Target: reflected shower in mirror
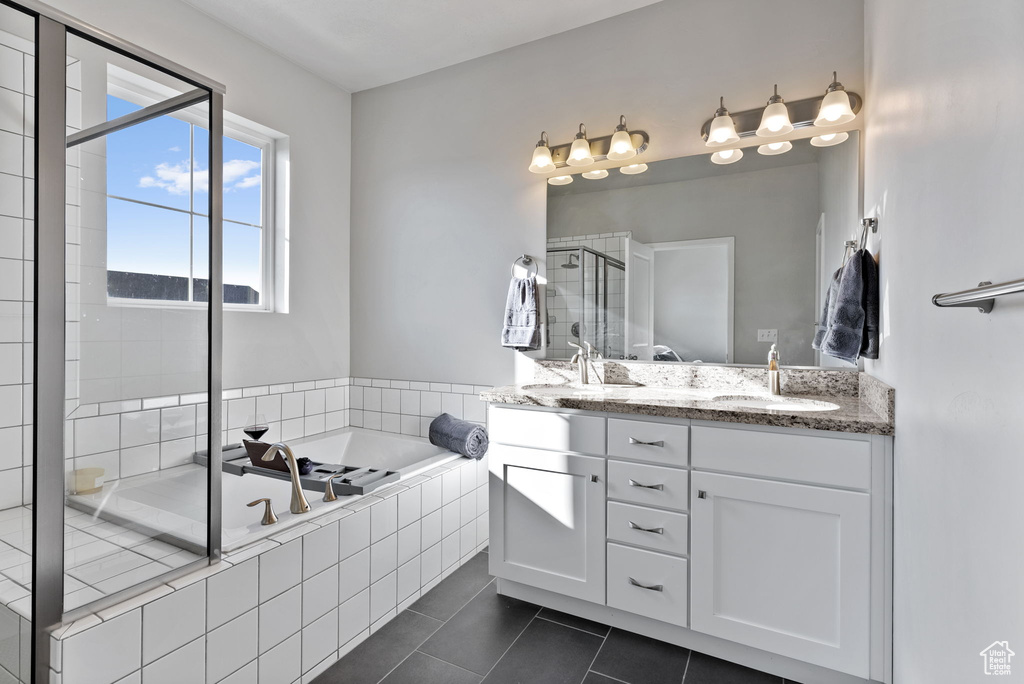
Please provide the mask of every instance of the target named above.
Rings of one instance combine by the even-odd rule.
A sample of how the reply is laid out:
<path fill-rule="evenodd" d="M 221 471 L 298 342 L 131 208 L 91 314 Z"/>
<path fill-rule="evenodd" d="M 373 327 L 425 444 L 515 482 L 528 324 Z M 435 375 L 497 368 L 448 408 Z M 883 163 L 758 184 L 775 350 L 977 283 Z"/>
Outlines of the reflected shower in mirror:
<path fill-rule="evenodd" d="M 844 143 L 827 147 L 812 146 L 809 140 L 795 140 L 789 153 L 769 156 L 750 148 L 738 163 L 714 164 L 706 154 L 651 163 L 647 172 L 637 175 L 610 174 L 607 178 L 548 187 L 548 220 L 546 314 L 548 359 L 571 358 L 575 345 L 587 340 L 606 358 L 648 361 L 699 362 L 721 364 L 763 364 L 772 342 L 778 345 L 784 365 L 850 367 L 813 351 L 811 344 L 828 280 L 842 262 L 845 242 L 860 233 L 859 132 L 853 130 Z"/>

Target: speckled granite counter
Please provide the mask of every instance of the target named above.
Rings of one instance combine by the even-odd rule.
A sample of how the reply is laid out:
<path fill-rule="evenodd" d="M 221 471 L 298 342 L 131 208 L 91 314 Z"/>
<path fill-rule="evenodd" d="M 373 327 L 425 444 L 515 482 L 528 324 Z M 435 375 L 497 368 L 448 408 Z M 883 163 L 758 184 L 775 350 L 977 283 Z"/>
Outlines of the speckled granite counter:
<path fill-rule="evenodd" d="M 881 435 L 894 435 L 894 390 L 862 372 L 783 369 L 783 398 L 808 402 L 828 402 L 839 407 L 831 410 L 797 411 L 741 406 L 714 399 L 724 395 L 772 399 L 765 387 L 766 370 L 753 368 L 705 367 L 686 366 L 654 373 L 653 368 L 666 369 L 661 364 L 634 364 L 596 363 L 600 376 L 611 382 L 634 382 L 636 387 L 606 390 L 575 386 L 567 382 L 565 362 L 544 361 L 534 384 L 493 388 L 480 394 L 483 400 L 495 403 L 703 420 Z M 787 386 L 804 390 L 800 393 L 786 392 Z M 623 373 L 623 367 L 637 370 Z"/>

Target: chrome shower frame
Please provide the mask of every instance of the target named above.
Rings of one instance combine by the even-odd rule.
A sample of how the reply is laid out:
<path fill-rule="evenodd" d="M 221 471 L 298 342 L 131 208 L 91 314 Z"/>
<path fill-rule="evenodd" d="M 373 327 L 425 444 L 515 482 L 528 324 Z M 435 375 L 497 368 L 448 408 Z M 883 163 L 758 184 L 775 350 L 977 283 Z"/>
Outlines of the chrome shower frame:
<path fill-rule="evenodd" d="M 587 269 L 585 256 L 589 254 L 596 260 L 601 258 L 605 262 L 604 267 L 600 268 L 601 287 L 596 289 L 595 295 L 600 294 L 600 298 L 595 298 L 596 308 L 603 313 L 605 323 L 601 340 L 594 339 L 594 345 L 603 355 L 607 348 L 608 274 L 608 267 L 616 268 L 622 271 L 625 277 L 625 263 L 589 247 L 579 246 L 577 247 L 554 247 L 547 249 L 546 254 L 569 254 L 569 260 L 573 256 L 577 256 L 579 290 L 581 303 L 579 312 L 581 327 L 579 339 L 581 344 L 585 338 L 588 326 L 586 321 L 584 299 L 586 295 L 585 286 Z M 595 286 L 598 282 L 595 276 Z M 595 265 L 594 269 L 599 268 Z"/>

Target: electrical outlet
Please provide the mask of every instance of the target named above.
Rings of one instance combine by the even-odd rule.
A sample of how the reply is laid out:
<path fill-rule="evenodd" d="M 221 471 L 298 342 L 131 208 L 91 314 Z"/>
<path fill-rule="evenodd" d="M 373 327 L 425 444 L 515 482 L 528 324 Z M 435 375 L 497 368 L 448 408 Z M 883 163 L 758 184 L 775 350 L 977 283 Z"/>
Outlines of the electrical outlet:
<path fill-rule="evenodd" d="M 778 329 L 759 329 L 757 333 L 757 342 L 769 342 L 773 343 L 778 341 Z"/>

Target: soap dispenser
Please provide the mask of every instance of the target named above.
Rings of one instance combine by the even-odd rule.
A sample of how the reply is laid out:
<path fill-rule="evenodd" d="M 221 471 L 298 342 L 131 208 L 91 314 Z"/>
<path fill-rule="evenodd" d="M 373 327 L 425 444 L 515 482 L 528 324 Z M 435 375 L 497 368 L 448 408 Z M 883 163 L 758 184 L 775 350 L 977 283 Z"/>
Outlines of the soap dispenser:
<path fill-rule="evenodd" d="M 772 395 L 781 395 L 781 386 L 779 366 L 779 354 L 775 344 L 772 344 L 769 352 L 768 359 L 769 388 Z"/>

